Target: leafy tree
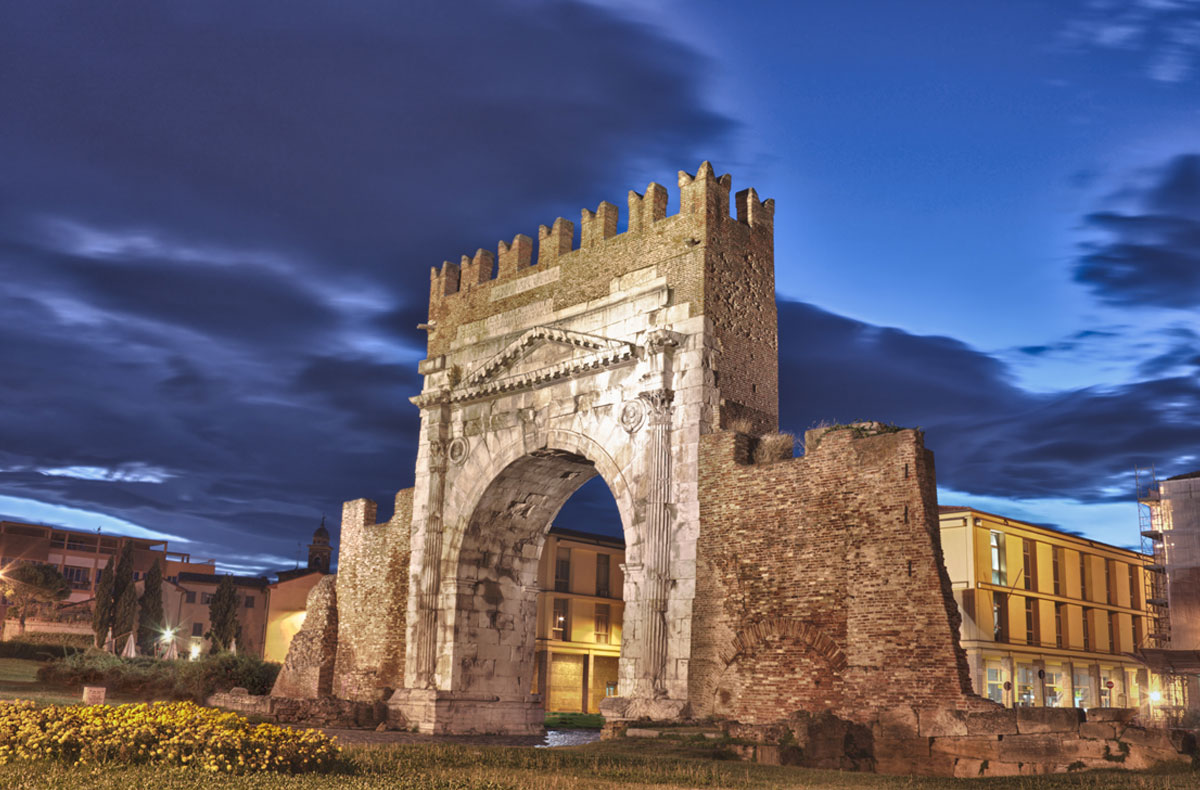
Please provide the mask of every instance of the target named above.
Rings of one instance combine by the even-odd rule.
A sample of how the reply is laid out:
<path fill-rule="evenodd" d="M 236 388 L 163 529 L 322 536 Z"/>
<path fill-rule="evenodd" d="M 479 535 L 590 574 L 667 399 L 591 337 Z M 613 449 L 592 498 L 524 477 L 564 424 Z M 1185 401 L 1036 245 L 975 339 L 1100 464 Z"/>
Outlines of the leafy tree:
<path fill-rule="evenodd" d="M 66 599 L 70 593 L 70 587 L 64 576 L 53 566 L 28 563 L 21 563 L 0 574 L 0 581 L 4 594 L 12 601 L 19 618 L 19 634 L 24 635 L 27 616 L 36 605 L 46 603 L 54 603 Z"/>
<path fill-rule="evenodd" d="M 99 578 L 95 595 L 92 626 L 96 637 L 96 647 L 103 647 L 108 631 L 112 625 L 116 602 L 114 597 L 115 575 L 115 562 L 111 557 Z"/>
<path fill-rule="evenodd" d="M 138 598 L 135 586 L 131 583 L 125 586 L 116 602 L 113 620 L 113 633 L 119 648 L 124 645 L 124 641 L 133 629 L 135 620 L 138 610 Z"/>
<path fill-rule="evenodd" d="M 162 573 L 160 563 L 154 562 L 147 573 L 144 582 L 143 592 L 140 601 L 137 640 L 144 654 L 152 654 L 157 640 L 164 625 L 164 614 L 162 600 Z"/>
<path fill-rule="evenodd" d="M 240 633 L 241 628 L 238 619 L 238 595 L 231 576 L 227 575 L 219 583 L 210 604 L 210 630 L 206 635 L 212 642 L 212 652 L 221 652 L 227 650 Z"/>

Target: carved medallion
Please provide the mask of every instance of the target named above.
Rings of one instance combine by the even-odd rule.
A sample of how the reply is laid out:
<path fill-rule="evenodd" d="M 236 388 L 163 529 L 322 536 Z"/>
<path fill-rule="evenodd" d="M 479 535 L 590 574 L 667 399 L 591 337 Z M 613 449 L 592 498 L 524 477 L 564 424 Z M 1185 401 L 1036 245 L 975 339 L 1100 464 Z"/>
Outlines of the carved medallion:
<path fill-rule="evenodd" d="M 463 437 L 456 437 L 450 441 L 447 450 L 447 456 L 450 462 L 456 465 L 461 465 L 465 460 L 467 456 L 469 447 L 467 440 Z"/>
<path fill-rule="evenodd" d="M 640 429 L 645 422 L 646 418 L 646 404 L 640 399 L 625 401 L 621 408 L 619 419 L 620 423 L 625 430 L 631 434 Z"/>

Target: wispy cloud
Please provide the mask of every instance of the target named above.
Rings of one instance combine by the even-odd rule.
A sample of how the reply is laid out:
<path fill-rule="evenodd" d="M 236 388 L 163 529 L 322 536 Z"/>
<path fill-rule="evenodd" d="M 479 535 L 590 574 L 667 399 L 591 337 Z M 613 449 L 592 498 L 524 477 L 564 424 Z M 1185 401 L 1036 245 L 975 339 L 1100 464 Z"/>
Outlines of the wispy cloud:
<path fill-rule="evenodd" d="M 1080 50 L 1124 50 L 1142 53 L 1145 74 L 1155 81 L 1174 83 L 1190 79 L 1195 72 L 1200 53 L 1200 3 L 1195 0 L 1097 0 L 1087 3 L 1081 14 L 1069 20 L 1062 34 L 1062 41 L 1069 47 Z"/>
<path fill-rule="evenodd" d="M 36 471 L 43 475 L 98 481 L 142 483 L 162 483 L 176 476 L 164 468 L 135 463 L 130 463 L 114 467 L 92 466 L 79 465 L 55 468 L 38 468 Z"/>

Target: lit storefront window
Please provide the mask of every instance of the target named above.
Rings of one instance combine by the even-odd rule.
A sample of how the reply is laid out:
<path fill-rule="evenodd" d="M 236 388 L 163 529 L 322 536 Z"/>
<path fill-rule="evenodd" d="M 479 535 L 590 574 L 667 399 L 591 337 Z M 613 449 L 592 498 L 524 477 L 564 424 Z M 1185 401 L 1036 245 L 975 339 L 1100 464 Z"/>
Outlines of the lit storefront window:
<path fill-rule="evenodd" d="M 994 662 L 988 661 L 986 668 L 987 683 L 986 694 L 987 698 L 997 703 L 1004 704 L 1004 688 L 1003 690 L 1004 677 L 1003 668 L 999 662 Z"/>
<path fill-rule="evenodd" d="M 1044 691 L 1046 707 L 1066 707 L 1066 701 L 1063 695 L 1063 673 L 1061 667 L 1057 665 L 1048 665 L 1045 669 Z"/>
<path fill-rule="evenodd" d="M 1035 705 L 1035 699 L 1034 684 L 1037 678 L 1036 671 L 1032 665 L 1024 664 L 1017 664 L 1017 671 L 1016 697 L 1015 704 L 1020 707 L 1031 707 Z"/>
<path fill-rule="evenodd" d="M 1074 696 L 1074 707 L 1087 708 L 1092 706 L 1091 701 L 1091 681 L 1090 674 L 1086 669 L 1082 671 L 1075 671 L 1073 674 Z"/>

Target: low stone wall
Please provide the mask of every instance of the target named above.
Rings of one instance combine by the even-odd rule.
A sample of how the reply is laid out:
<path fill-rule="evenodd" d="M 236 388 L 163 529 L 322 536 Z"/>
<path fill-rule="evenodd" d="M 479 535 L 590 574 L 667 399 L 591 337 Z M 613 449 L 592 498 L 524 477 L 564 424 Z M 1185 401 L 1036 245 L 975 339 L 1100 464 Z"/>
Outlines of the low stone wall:
<path fill-rule="evenodd" d="M 249 694 L 245 689 L 236 688 L 226 692 L 214 694 L 205 700 L 207 705 L 284 723 L 291 723 L 314 727 L 358 729 L 364 728 L 387 729 L 405 729 L 405 722 L 390 715 L 386 703 L 367 703 L 331 698 L 301 699 Z"/>
<path fill-rule="evenodd" d="M 1086 712 L 1075 708 L 1020 708 L 973 712 L 945 709 L 899 707 L 884 711 L 870 724 L 851 723 L 828 714 L 810 715 L 801 712 L 778 724 L 765 726 L 730 723 L 725 730 L 734 739 L 755 742 L 758 761 L 895 774 L 916 774 L 964 777 L 1025 775 L 1119 768 L 1138 770 L 1164 764 L 1191 765 L 1197 742 L 1191 731 L 1148 728 L 1135 723 L 1135 709 L 1097 708 Z"/>
<path fill-rule="evenodd" d="M 1195 732 L 1149 728 L 1136 723 L 1134 709 L 1091 709 L 1026 708 L 968 712 L 951 709 L 899 707 L 886 710 L 869 723 L 847 721 L 828 712 L 815 715 L 799 711 L 787 719 L 770 725 L 722 722 L 722 732 L 729 740 L 729 748 L 743 759 L 762 763 L 892 774 L 966 777 L 1044 774 L 1119 768 L 1141 771 L 1161 764 L 1190 766 L 1197 751 Z M 696 730 L 670 721 L 657 725 L 623 721 L 606 723 L 602 737 L 670 737 Z"/>

